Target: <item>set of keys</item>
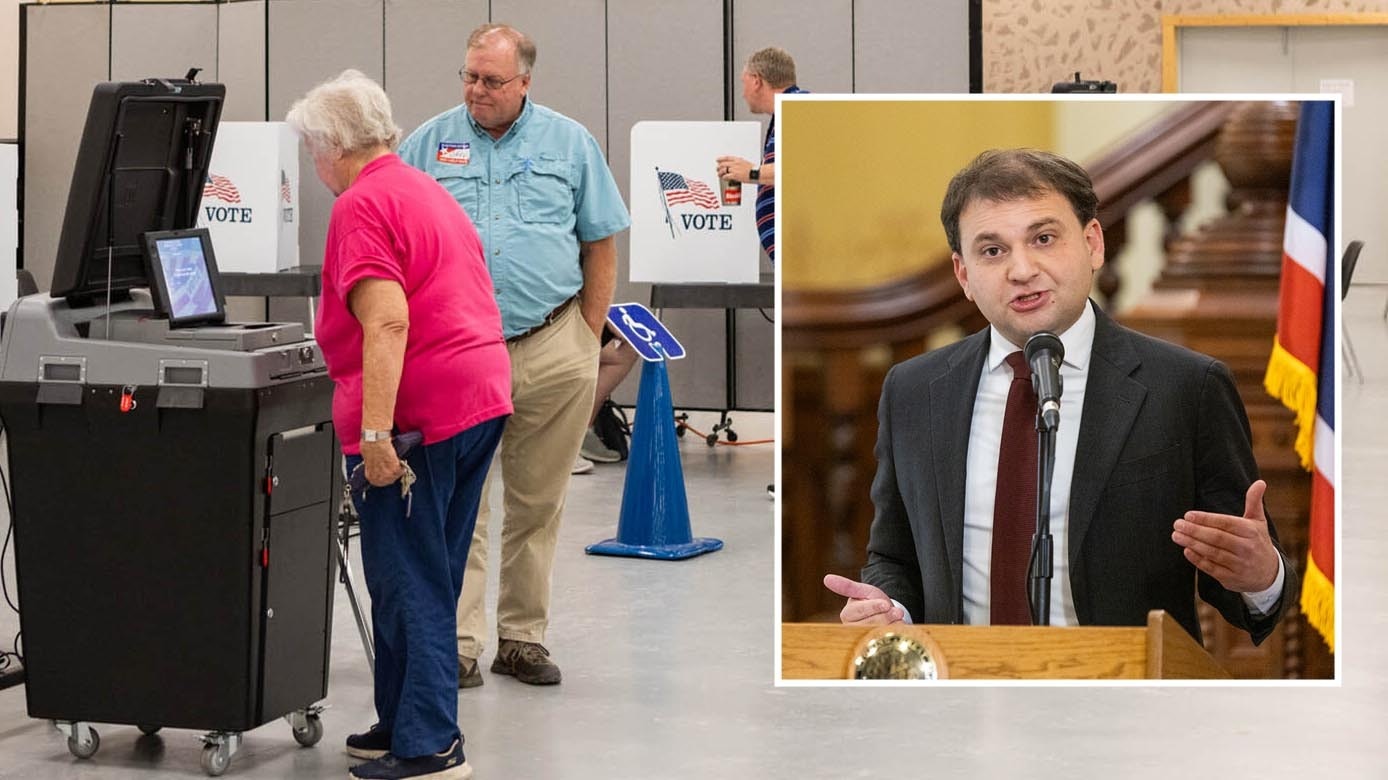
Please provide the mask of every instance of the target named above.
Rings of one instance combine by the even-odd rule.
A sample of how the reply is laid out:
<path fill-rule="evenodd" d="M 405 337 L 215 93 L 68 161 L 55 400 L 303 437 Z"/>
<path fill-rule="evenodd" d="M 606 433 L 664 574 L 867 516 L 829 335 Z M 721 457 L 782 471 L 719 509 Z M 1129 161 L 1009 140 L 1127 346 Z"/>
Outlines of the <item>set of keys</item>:
<path fill-rule="evenodd" d="M 404 471 L 398 481 L 400 485 L 402 499 L 406 500 L 406 518 L 410 517 L 412 508 L 412 494 L 411 489 L 417 478 L 407 461 L 401 460 L 400 462 L 404 469 Z"/>
<path fill-rule="evenodd" d="M 414 448 L 423 442 L 423 434 L 418 431 L 409 431 L 392 436 L 391 442 L 404 472 L 398 480 L 402 499 L 406 501 L 406 518 L 410 516 L 412 508 L 412 497 L 411 488 L 418 478 L 405 458 Z M 371 486 L 365 475 L 365 462 L 358 464 L 348 477 L 346 488 L 349 494 L 360 489 L 362 497 Z"/>
<path fill-rule="evenodd" d="M 404 470 L 398 481 L 402 499 L 406 501 L 406 517 L 411 516 L 412 506 L 412 486 L 417 480 L 417 476 L 407 461 L 401 458 L 400 463 Z M 372 485 L 366 481 L 364 474 L 364 464 L 358 464 L 345 487 L 349 494 L 355 489 L 359 489 L 363 498 Z"/>

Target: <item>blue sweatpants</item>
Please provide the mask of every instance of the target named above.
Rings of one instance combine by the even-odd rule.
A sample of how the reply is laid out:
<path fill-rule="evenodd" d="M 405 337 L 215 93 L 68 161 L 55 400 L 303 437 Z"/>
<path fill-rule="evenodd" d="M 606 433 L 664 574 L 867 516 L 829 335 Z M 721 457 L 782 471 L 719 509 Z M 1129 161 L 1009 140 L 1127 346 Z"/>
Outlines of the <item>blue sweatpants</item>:
<path fill-rule="evenodd" d="M 480 423 L 448 439 L 413 450 L 406 459 L 416 475 L 411 501 L 402 498 L 399 484 L 372 488 L 352 496 L 361 524 L 360 548 L 371 605 L 375 649 L 374 694 L 379 725 L 392 733 L 392 754 L 405 759 L 445 751 L 460 734 L 457 719 L 456 609 L 486 473 L 502 433 L 506 417 Z M 349 454 L 346 465 L 349 473 L 362 459 Z"/>

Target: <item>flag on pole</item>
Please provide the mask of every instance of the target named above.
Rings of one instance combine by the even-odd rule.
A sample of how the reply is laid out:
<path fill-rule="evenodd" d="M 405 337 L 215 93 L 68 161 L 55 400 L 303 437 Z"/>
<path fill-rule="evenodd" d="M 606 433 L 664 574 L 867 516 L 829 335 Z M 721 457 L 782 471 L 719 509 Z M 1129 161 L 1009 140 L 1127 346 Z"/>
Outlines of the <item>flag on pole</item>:
<path fill-rule="evenodd" d="M 691 203 L 705 209 L 715 210 L 719 208 L 719 197 L 708 185 L 698 180 L 686 177 L 674 172 L 659 171 L 658 176 L 663 193 L 668 205 Z"/>
<path fill-rule="evenodd" d="M 1295 413 L 1298 432 L 1295 447 L 1303 466 L 1313 472 L 1308 557 L 1300 604 L 1310 623 L 1334 650 L 1334 585 L 1335 579 L 1334 494 L 1338 471 L 1335 457 L 1334 314 L 1338 291 L 1334 237 L 1334 103 L 1329 101 L 1306 101 L 1301 104 L 1294 151 L 1284 242 L 1276 339 L 1265 377 L 1265 389 Z"/>
<path fill-rule="evenodd" d="M 241 197 L 238 189 L 230 179 L 224 176 L 211 174 L 205 178 L 203 197 L 217 199 L 227 203 L 235 204 L 241 202 Z"/>
<path fill-rule="evenodd" d="M 660 199 L 665 215 L 665 221 L 669 227 L 672 239 L 676 238 L 675 223 L 669 209 L 668 197 L 664 194 L 665 174 L 656 166 L 656 170 L 662 190 Z"/>

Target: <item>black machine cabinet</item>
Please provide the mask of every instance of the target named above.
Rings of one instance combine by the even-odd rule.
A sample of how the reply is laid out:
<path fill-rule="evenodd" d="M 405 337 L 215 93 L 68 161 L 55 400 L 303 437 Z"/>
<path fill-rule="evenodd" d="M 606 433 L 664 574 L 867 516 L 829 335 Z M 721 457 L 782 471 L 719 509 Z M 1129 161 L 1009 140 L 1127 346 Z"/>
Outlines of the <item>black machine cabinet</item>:
<path fill-rule="evenodd" d="M 122 386 L 88 386 L 78 405 L 38 403 L 35 385 L 0 381 L 0 415 L 6 423 L 14 488 L 16 563 L 20 586 L 29 714 L 41 718 L 231 731 L 246 731 L 325 697 L 335 568 L 332 541 L 341 483 L 330 413 L 331 381 L 322 376 L 273 387 L 242 390 L 207 389 L 203 409 L 158 408 L 156 387 L 135 389 L 133 411 L 121 412 Z"/>
<path fill-rule="evenodd" d="M 153 232 L 193 229 L 224 96 L 224 87 L 179 78 L 96 85 L 77 158 L 51 292 L 24 296 L 9 307 L 0 336 L 0 418 L 4 424 L 13 489 L 14 538 L 29 715 L 53 720 L 68 736 L 69 751 L 83 759 L 98 752 L 97 722 L 207 730 L 202 767 L 213 776 L 225 772 L 244 731 L 284 716 L 304 746 L 322 738 L 319 701 L 326 696 L 336 560 L 334 543 L 342 485 L 341 460 L 331 421 L 333 387 L 319 347 L 298 323 L 208 323 L 186 328 L 166 318 L 151 297 L 142 240 Z M 206 251 L 203 268 L 216 299 L 214 255 Z"/>

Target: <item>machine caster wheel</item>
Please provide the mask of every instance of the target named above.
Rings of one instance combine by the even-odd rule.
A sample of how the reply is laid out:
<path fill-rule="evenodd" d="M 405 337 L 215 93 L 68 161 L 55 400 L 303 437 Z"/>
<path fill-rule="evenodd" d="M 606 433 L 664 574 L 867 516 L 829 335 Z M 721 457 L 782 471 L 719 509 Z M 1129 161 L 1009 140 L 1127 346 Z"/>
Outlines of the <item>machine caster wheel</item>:
<path fill-rule="evenodd" d="M 144 736 L 152 736 L 158 733 L 162 727 L 155 725 L 138 725 L 137 728 Z"/>
<path fill-rule="evenodd" d="M 84 745 L 79 741 L 76 735 L 69 736 L 67 740 L 67 746 L 72 755 L 80 759 L 89 759 L 98 751 L 100 744 L 100 739 L 98 733 L 93 729 L 89 729 L 90 737 L 90 741 Z"/>
<path fill-rule="evenodd" d="M 322 738 L 324 731 L 320 716 L 314 715 L 306 715 L 306 724 L 302 729 L 293 727 L 292 732 L 295 739 L 299 744 L 305 747 L 310 747 L 318 743 Z"/>
<path fill-rule="evenodd" d="M 717 433 L 711 433 L 705 437 L 707 446 L 712 447 L 716 446 L 718 439 Z"/>
<path fill-rule="evenodd" d="M 230 764 L 231 752 L 229 746 L 225 744 L 219 745 L 208 745 L 203 748 L 201 759 L 202 768 L 207 775 L 215 777 L 225 773 Z"/>
<path fill-rule="evenodd" d="M 738 442 L 738 434 L 730 429 L 726 431 L 726 437 L 729 442 Z"/>

